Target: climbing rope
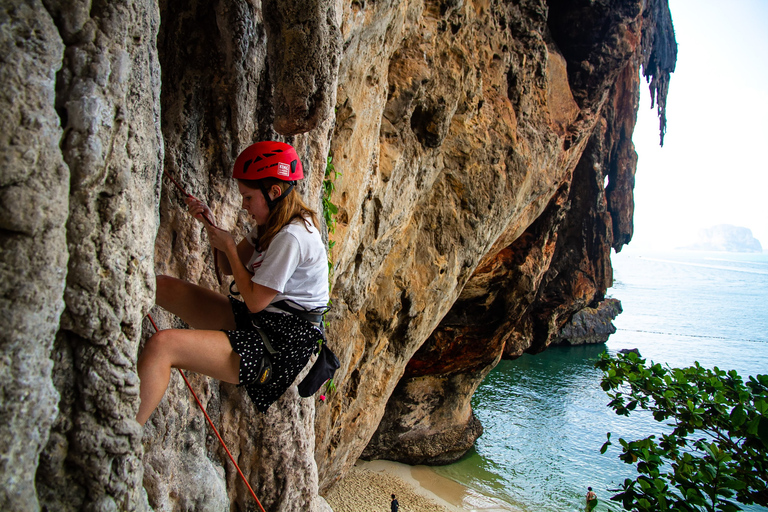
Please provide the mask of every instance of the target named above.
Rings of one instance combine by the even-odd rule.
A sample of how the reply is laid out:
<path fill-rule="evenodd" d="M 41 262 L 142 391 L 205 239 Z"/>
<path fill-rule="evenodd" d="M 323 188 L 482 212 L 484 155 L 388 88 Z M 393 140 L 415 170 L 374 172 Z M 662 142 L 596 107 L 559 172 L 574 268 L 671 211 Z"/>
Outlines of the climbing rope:
<path fill-rule="evenodd" d="M 690 334 L 683 334 L 668 332 L 644 330 L 640 330 L 621 328 L 617 329 L 621 331 L 653 334 L 660 335 L 681 337 L 702 338 L 714 339 L 731 341 L 761 343 L 768 343 L 768 341 L 764 340 L 751 339 L 720 336 Z"/>
<path fill-rule="evenodd" d="M 193 195 L 189 194 L 173 177 L 167 170 L 164 170 L 164 176 L 168 177 L 171 181 L 179 190 L 182 194 L 192 199 L 196 199 Z M 222 281 L 218 263 L 218 250 L 213 247 L 213 253 L 215 274 L 218 284 L 221 285 Z M 203 213 L 203 218 L 211 227 L 218 228 L 207 214 Z"/>
<path fill-rule="evenodd" d="M 256 495 L 225 443 L 209 416 L 187 378 L 183 371 L 179 368 L 178 370 L 201 410 L 213 431 L 235 467 L 238 473 L 250 492 L 252 496 L 258 505 L 262 512 L 266 512 Z M 159 329 L 149 313 L 147 316 L 156 332 L 159 332 Z"/>

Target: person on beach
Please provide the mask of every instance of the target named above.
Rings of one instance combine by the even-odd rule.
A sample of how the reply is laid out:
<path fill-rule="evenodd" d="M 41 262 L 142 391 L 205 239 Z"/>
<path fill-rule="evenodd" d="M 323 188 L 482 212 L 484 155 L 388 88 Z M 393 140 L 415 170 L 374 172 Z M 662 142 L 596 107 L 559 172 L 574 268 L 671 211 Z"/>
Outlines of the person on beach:
<path fill-rule="evenodd" d="M 590 512 L 594 509 L 597 504 L 597 498 L 591 487 L 588 487 L 588 492 L 586 495 L 586 509 L 585 507 L 586 512 Z"/>
<path fill-rule="evenodd" d="M 138 361 L 141 401 L 136 420 L 143 425 L 160 402 L 169 383 L 171 368 L 187 369 L 227 382 L 244 386 L 257 409 L 263 413 L 285 392 L 316 350 L 323 335 L 321 322 L 328 303 L 328 266 L 325 246 L 320 236 L 318 216 L 302 200 L 294 188 L 296 180 L 303 178 L 303 169 L 295 149 L 287 143 L 267 141 L 250 145 L 236 159 L 233 172 L 242 200 L 242 206 L 255 222 L 255 227 L 237 245 L 229 232 L 216 227 L 209 206 L 190 196 L 186 200 L 190 214 L 205 226 L 211 246 L 226 256 L 220 263 L 222 272 L 233 277 L 242 301 L 181 280 L 163 275 L 157 276 L 156 304 L 178 316 L 195 330 L 170 329 L 157 332 L 146 342 Z"/>
<path fill-rule="evenodd" d="M 391 512 L 398 512 L 399 508 L 399 504 L 394 493 L 391 496 Z"/>

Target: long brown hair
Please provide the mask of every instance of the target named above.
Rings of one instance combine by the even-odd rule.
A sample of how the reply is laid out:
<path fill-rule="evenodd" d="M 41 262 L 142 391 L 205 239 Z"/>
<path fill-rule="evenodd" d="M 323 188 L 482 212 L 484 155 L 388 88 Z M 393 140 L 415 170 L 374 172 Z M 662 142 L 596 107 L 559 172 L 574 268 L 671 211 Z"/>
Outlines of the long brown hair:
<path fill-rule="evenodd" d="M 319 231 L 319 222 L 316 212 L 307 206 L 299 195 L 294 189 L 271 209 L 265 225 L 258 228 L 257 248 L 261 251 L 266 250 L 272 240 L 281 229 L 296 219 L 301 219 L 309 232 L 308 218 Z M 259 181 L 268 190 L 277 183 L 284 193 L 291 183 L 278 179 L 269 177 L 261 180 L 250 180 L 238 179 L 243 185 L 251 189 L 260 191 Z"/>

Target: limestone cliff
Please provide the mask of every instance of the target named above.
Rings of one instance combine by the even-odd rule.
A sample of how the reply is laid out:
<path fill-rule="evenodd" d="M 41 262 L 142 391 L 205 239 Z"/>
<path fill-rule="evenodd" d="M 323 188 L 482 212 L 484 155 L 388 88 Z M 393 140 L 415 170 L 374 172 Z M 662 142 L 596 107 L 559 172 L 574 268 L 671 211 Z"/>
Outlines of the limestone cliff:
<path fill-rule="evenodd" d="M 177 377 L 143 432 L 133 420 L 138 405 L 137 352 L 151 330 L 143 319 L 153 303 L 155 273 L 171 274 L 218 289 L 203 229 L 185 214 L 180 194 L 162 176 L 165 169 L 211 205 L 220 225 L 242 234 L 247 227 L 229 171 L 236 154 L 252 141 L 271 138 L 288 141 L 298 148 L 308 174 L 299 192 L 319 209 L 326 159 L 330 152 L 341 175 L 331 200 L 339 206 L 334 240 L 330 342 L 341 361 L 336 390 L 323 405 L 290 392 L 265 415 L 258 415 L 240 389 L 197 375 L 190 379 L 267 510 L 329 510 L 321 496 L 362 455 L 441 463 L 461 455 L 482 430 L 468 407 L 472 392 L 498 359 L 546 349 L 575 311 L 595 305 L 611 282 L 610 248 L 620 249 L 632 236 L 632 190 L 636 158 L 631 144 L 641 67 L 659 104 L 661 124 L 669 75 L 675 63 L 674 37 L 665 0 L 544 1 L 456 0 L 238 0 L 188 3 L 175 0 L 6 0 L 0 10 L 2 101 L 2 259 L 2 442 L 0 507 L 4 510 L 253 510 L 254 503 Z M 179 325 L 164 312 L 152 310 L 162 328 Z"/>
<path fill-rule="evenodd" d="M 559 166 L 545 171 L 537 165 L 524 167 L 530 179 L 541 180 L 540 173 L 563 172 L 548 189 L 540 180 L 534 189 L 542 194 L 540 208 L 528 223 L 504 225 L 492 247 L 482 255 L 467 281 L 457 280 L 460 294 L 435 330 L 411 358 L 389 401 L 378 428 L 362 456 L 397 460 L 410 463 L 447 463 L 455 460 L 468 450 L 481 431 L 471 411 L 470 396 L 501 357 L 516 357 L 525 352 L 540 352 L 556 339 L 561 329 L 575 312 L 598 303 L 612 283 L 610 248 L 618 250 L 631 239 L 634 174 L 637 160 L 631 140 L 636 117 L 641 67 L 651 83 L 652 94 L 658 91 L 662 136 L 664 124 L 663 106 L 669 74 L 674 68 L 676 49 L 666 2 L 562 2 L 549 2 L 546 19 L 527 18 L 526 36 L 516 35 L 516 41 L 538 37 L 548 45 L 547 60 L 538 67 L 546 70 L 546 101 L 538 103 L 531 99 L 515 106 L 518 141 L 510 150 L 511 157 L 525 154 L 520 140 L 535 141 L 536 155 L 551 151 L 563 158 L 576 145 L 575 159 L 561 160 Z M 536 89 L 528 82 L 518 83 L 523 75 L 513 62 L 508 69 L 507 96 L 513 101 Z M 571 96 L 577 115 L 561 132 L 548 111 L 555 105 L 567 105 Z M 507 219 L 520 219 L 511 211 L 508 217 L 488 216 L 473 236 L 478 239 Z M 553 138 L 548 146 L 541 135 L 525 139 L 526 125 Z M 515 173 L 514 157 L 505 162 L 505 171 Z M 472 218 L 472 200 L 459 213 Z M 490 176 L 483 180 L 485 185 L 495 182 Z M 493 12 L 498 19 L 503 11 Z"/>

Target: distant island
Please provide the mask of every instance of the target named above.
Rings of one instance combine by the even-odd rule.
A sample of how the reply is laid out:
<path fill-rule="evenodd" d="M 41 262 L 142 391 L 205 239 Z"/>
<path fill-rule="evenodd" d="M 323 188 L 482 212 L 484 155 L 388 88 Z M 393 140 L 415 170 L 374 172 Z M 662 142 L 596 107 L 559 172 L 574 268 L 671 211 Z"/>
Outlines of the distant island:
<path fill-rule="evenodd" d="M 681 247 L 681 249 L 691 250 L 714 251 L 762 253 L 762 247 L 760 241 L 754 238 L 750 229 L 743 227 L 726 224 L 723 224 L 700 230 L 698 236 L 698 240 L 692 245 L 685 247 Z"/>

